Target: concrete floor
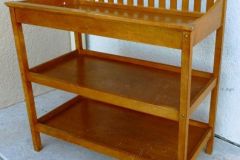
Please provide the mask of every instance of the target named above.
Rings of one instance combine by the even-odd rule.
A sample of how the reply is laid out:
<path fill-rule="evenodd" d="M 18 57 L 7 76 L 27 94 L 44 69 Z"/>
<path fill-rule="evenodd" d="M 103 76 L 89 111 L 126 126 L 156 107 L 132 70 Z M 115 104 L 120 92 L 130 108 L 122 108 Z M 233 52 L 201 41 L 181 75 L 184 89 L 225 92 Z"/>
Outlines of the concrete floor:
<path fill-rule="evenodd" d="M 5 160 L 113 160 L 112 158 L 99 154 L 78 146 L 64 142 L 48 136 L 42 134 L 43 150 L 38 153 L 33 151 L 32 146 L 31 137 L 29 131 L 28 124 L 25 107 L 25 103 L 19 103 L 10 107 L 0 110 L 0 157 Z M 209 156 L 203 153 L 199 156 L 198 160 L 240 160 L 240 148 L 234 146 L 219 139 L 216 139 L 216 143 L 214 152 L 212 156 Z M 43 95 L 36 97 L 36 104 L 39 115 L 43 114 L 60 104 L 73 97 L 73 95 L 60 91 L 53 91 Z"/>

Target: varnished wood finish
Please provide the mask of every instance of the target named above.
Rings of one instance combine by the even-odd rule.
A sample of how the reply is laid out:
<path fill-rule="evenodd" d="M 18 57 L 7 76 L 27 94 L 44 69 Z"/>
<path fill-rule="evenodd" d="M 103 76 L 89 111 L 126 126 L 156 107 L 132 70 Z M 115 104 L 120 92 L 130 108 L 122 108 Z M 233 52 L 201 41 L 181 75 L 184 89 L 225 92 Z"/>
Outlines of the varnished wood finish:
<path fill-rule="evenodd" d="M 182 0 L 182 10 L 189 10 L 189 0 Z"/>
<path fill-rule="evenodd" d="M 173 10 L 169 11 L 158 9 L 139 7 L 132 6 L 116 5 L 88 2 L 82 2 L 70 1 L 63 7 L 61 7 L 63 1 L 56 2 L 42 1 L 39 0 L 35 1 L 28 1 L 24 3 L 18 2 L 8 2 L 7 5 L 16 8 L 17 16 L 17 21 L 24 23 L 38 25 L 48 27 L 61 29 L 83 33 L 89 33 L 104 36 L 147 43 L 181 49 L 182 39 L 179 30 L 183 31 L 186 30 L 193 31 L 196 36 L 194 36 L 194 45 L 201 41 L 205 37 L 215 30 L 220 27 L 222 14 L 221 15 L 222 1 L 224 0 L 218 0 L 214 6 L 204 15 L 193 12 L 189 12 L 186 8 L 189 4 L 187 0 L 183 2 L 183 12 Z M 211 18 L 212 23 L 208 23 Z M 157 29 L 162 26 L 161 30 Z M 175 3 L 171 4 L 175 7 Z M 98 23 L 98 27 L 94 26 Z M 128 30 L 128 34 L 124 33 Z M 50 6 L 46 6 L 47 3 Z"/>
<path fill-rule="evenodd" d="M 96 0 L 89 1 L 71 0 L 28 0 L 23 2 L 6 2 L 10 10 L 23 85 L 34 147 L 38 152 L 41 148 L 40 132 L 80 145 L 123 160 L 157 160 L 162 159 L 173 160 L 195 160 L 202 149 L 207 144 L 206 152 L 211 154 L 213 147 L 213 140 L 215 124 L 223 39 L 226 7 L 226 0 L 209 0 L 205 2 L 200 0 L 194 0 L 194 3 L 189 3 L 189 0 L 182 0 L 182 6 L 178 6 L 178 0 L 154 0 L 148 0 L 146 4 L 143 0 L 112 1 Z M 83 47 L 82 34 L 91 34 L 138 42 L 164 46 L 181 50 L 181 67 L 162 64 L 87 50 Z M 75 33 L 76 50 L 30 69 L 29 70 L 22 28 L 22 23 L 71 31 Z M 58 107 L 41 118 L 37 119 L 31 82 L 37 83 L 75 93 L 79 96 Z M 214 64 L 214 73 L 192 70 L 192 48 L 217 29 Z M 196 121 L 190 120 L 190 116 L 212 90 L 210 112 L 208 124 Z M 207 8 L 204 14 L 203 8 Z"/>
<path fill-rule="evenodd" d="M 201 10 L 201 6 L 202 0 L 195 0 L 194 3 L 194 11 L 200 12 Z"/>
<path fill-rule="evenodd" d="M 193 32 L 194 36 L 193 43 L 196 44 L 198 43 L 211 33 L 217 29 L 221 27 L 222 23 L 222 21 L 223 15 L 221 14 L 223 9 L 224 4 L 223 4 L 225 0 L 218 0 L 215 4 L 211 9 L 209 9 L 208 13 L 203 16 L 199 19 L 194 22 L 195 27 L 196 26 L 194 31 Z"/>
<path fill-rule="evenodd" d="M 144 1 L 142 0 L 137 0 L 136 2 L 136 6 L 138 7 L 153 8 L 158 8 L 168 9 L 166 5 L 167 3 L 167 1 L 169 1 L 170 5 L 169 11 L 170 10 L 176 10 L 178 2 L 182 3 L 182 7 L 181 5 L 182 10 L 184 10 L 190 12 L 190 4 L 189 0 L 161 0 L 157 0 L 159 4 L 159 6 L 152 5 L 155 3 L 155 0 L 149 0 L 147 5 L 144 6 Z M 46 0 L 27 0 L 26 3 L 42 4 L 47 5 L 63 7 L 63 6 L 66 7 L 77 8 L 76 6 L 81 4 L 86 2 L 84 1 L 74 0 L 70 0 L 66 1 L 62 0 L 50 0 L 52 1 Z M 85 1 L 88 2 L 89 2 L 97 4 L 115 4 L 119 5 L 132 6 L 134 5 L 133 0 L 128 0 L 126 4 L 122 3 L 125 1 L 121 0 L 117 0 L 115 3 L 113 0 L 103 1 L 105 0 L 94 0 L 90 1 Z M 211 8 L 214 4 L 215 3 L 214 0 L 206 0 L 206 3 L 203 2 L 205 1 L 199 0 L 193 0 L 194 2 L 194 7 L 201 8 L 204 6 L 207 10 Z M 201 9 L 196 9 L 195 12 L 202 12 Z"/>
<path fill-rule="evenodd" d="M 191 106 L 190 111 L 191 114 L 195 111 L 200 104 L 209 94 L 216 86 L 217 80 L 217 78 L 212 78 L 208 83 L 199 93 L 191 102 Z"/>
<path fill-rule="evenodd" d="M 129 6 L 133 6 L 134 2 L 134 0 L 128 0 L 127 2 Z"/>
<path fill-rule="evenodd" d="M 156 69 L 143 67 L 143 66 L 130 63 L 118 61 L 114 61 L 96 56 L 87 54 L 87 50 L 84 56 L 79 56 L 73 52 L 63 58 L 62 58 L 51 61 L 35 68 L 30 71 L 30 79 L 35 82 L 58 88 L 56 85 L 59 83 L 67 82 L 68 86 L 61 88 L 68 91 L 74 92 L 83 96 L 128 108 L 144 112 L 175 120 L 177 120 L 177 114 L 180 102 L 179 103 L 180 83 L 180 73 L 177 74 L 169 70 L 165 70 L 160 68 Z M 191 96 L 193 100 L 199 93 L 209 82 L 211 78 L 206 78 L 195 76 L 193 78 Z M 74 86 L 74 91 L 72 90 L 70 86 Z M 92 97 L 92 93 L 98 94 Z M 155 110 L 151 110 L 151 106 L 155 108 Z M 46 80 L 51 78 L 51 82 Z M 59 84 L 59 87 L 64 85 Z M 87 93 L 82 93 L 87 90 Z M 104 96 L 106 92 L 108 95 Z M 148 83 L 150 81 L 153 83 Z"/>
<path fill-rule="evenodd" d="M 26 49 L 24 39 L 23 31 L 21 23 L 17 23 L 16 19 L 16 15 L 14 9 L 10 9 L 11 18 L 13 29 L 14 36 L 15 38 L 15 42 L 17 53 L 20 71 L 21 73 L 22 82 L 25 98 L 26 105 L 28 113 L 29 122 L 32 135 L 33 144 L 35 151 L 40 151 L 42 147 L 40 137 L 40 132 L 37 131 L 36 128 L 35 124 L 37 123 L 37 116 L 35 108 L 35 104 L 34 100 L 32 87 L 31 83 L 28 78 L 28 73 L 29 67 L 27 59 Z"/>
<path fill-rule="evenodd" d="M 213 150 L 214 139 L 215 129 L 215 125 L 217 109 L 218 98 L 219 86 L 220 81 L 221 65 L 223 48 L 224 36 L 226 9 L 226 1 L 224 1 L 223 15 L 222 22 L 222 26 L 217 30 L 216 37 L 215 48 L 214 65 L 214 69 L 213 73 L 217 80 L 215 89 L 212 91 L 211 98 L 209 118 L 209 126 L 213 128 L 213 131 L 210 139 L 207 146 L 206 151 L 207 153 L 211 154 Z"/>
<path fill-rule="evenodd" d="M 63 138 L 68 141 L 79 144 L 97 151 L 101 153 L 109 154 L 123 160 L 129 159 L 130 160 L 158 160 L 160 159 L 173 160 L 177 159 L 177 141 L 178 123 L 173 121 L 151 116 L 126 109 L 122 109 L 115 106 L 86 99 L 79 98 L 79 101 L 75 98 L 72 102 L 66 104 L 58 108 L 60 111 L 54 110 L 48 118 L 40 119 L 39 130 L 40 131 L 56 137 Z M 194 125 L 190 125 L 189 129 L 190 135 L 189 133 L 188 158 L 190 160 L 193 152 L 194 154 L 202 138 L 208 140 L 211 129 L 208 127 L 198 127 Z M 74 100 L 76 103 L 72 104 Z"/>
<path fill-rule="evenodd" d="M 144 0 L 137 0 L 137 5 L 139 6 L 143 6 Z"/>
<path fill-rule="evenodd" d="M 129 57 L 120 56 L 118 55 L 114 55 L 106 53 L 94 51 L 89 50 L 87 51 L 83 51 L 84 54 L 90 55 L 101 58 L 108 60 L 124 62 L 128 62 L 129 63 L 143 66 L 152 68 L 166 70 L 168 71 L 180 73 L 181 72 L 181 68 L 176 66 L 164 64 L 148 61 L 137 59 Z M 210 78 L 212 77 L 212 73 L 195 70 L 193 68 L 192 73 L 192 75 L 195 76 L 205 78 Z"/>
<path fill-rule="evenodd" d="M 169 47 L 178 48 L 181 46 L 181 33 L 177 30 L 170 30 L 164 28 L 160 30 L 156 27 L 143 24 L 131 23 L 132 22 L 127 23 L 123 23 L 120 21 L 105 20 L 101 20 L 96 17 L 94 18 L 88 17 L 76 16 L 70 17 L 66 15 L 59 15 L 58 13 L 54 13 L 50 14 L 46 12 L 36 11 L 21 9 L 17 9 L 18 15 L 17 20 L 25 23 L 54 28 L 61 29 L 78 32 L 98 35 L 127 40 L 138 41 L 138 42 L 149 43 L 157 45 L 164 45 Z M 127 30 L 128 34 L 125 34 Z M 155 38 L 157 35 L 158 39 Z M 98 24 L 98 27 L 95 26 Z M 188 18 L 191 19 L 193 18 Z"/>
<path fill-rule="evenodd" d="M 191 99 L 191 85 L 193 82 L 191 72 L 192 74 L 192 60 L 193 38 L 190 32 L 184 32 L 183 35 L 182 55 L 181 60 L 181 67 L 182 65 L 181 71 L 180 92 L 180 101 L 179 118 L 179 122 L 178 143 L 178 160 L 186 160 L 187 158 L 188 137 L 189 131 L 189 118 L 190 114 L 189 114 Z"/>
<path fill-rule="evenodd" d="M 149 0 L 148 3 L 149 8 L 150 7 L 154 7 L 154 0 Z"/>
<path fill-rule="evenodd" d="M 198 156 L 202 149 L 203 148 L 205 147 L 210 138 L 212 133 L 212 129 L 208 129 L 207 133 L 206 131 L 205 134 L 206 135 L 202 136 L 201 141 L 200 139 L 198 143 L 190 154 L 190 156 L 188 152 L 188 157 L 191 157 L 191 160 L 196 160 Z M 191 126 L 191 122 L 190 120 L 190 124 Z"/>
<path fill-rule="evenodd" d="M 214 2 L 214 0 L 207 0 L 207 10 L 208 10 L 213 6 Z"/>
<path fill-rule="evenodd" d="M 177 0 L 171 0 L 170 3 L 170 8 L 173 9 L 177 9 Z"/>
<path fill-rule="evenodd" d="M 159 0 L 159 4 L 160 8 L 166 8 L 166 1 L 164 0 Z"/>
<path fill-rule="evenodd" d="M 78 32 L 74 32 L 75 42 L 76 49 L 77 49 L 79 53 L 82 53 L 83 47 L 82 34 Z"/>

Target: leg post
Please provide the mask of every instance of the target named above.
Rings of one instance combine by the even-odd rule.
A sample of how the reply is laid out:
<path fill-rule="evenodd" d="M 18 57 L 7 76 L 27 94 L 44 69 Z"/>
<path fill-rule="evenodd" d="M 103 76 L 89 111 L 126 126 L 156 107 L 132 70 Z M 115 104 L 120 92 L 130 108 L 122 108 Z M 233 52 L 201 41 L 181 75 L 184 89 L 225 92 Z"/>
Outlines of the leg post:
<path fill-rule="evenodd" d="M 189 119 L 190 99 L 191 76 L 192 66 L 192 37 L 191 33 L 187 32 L 184 32 L 183 35 L 182 57 L 181 60 L 181 75 L 180 102 L 179 122 L 178 141 L 178 160 L 187 160 L 187 155 L 188 137 Z"/>
<path fill-rule="evenodd" d="M 213 129 L 212 134 L 206 148 L 206 153 L 211 154 L 213 150 L 214 139 L 215 129 L 215 125 L 217 109 L 218 96 L 219 84 L 220 73 L 221 71 L 220 66 L 221 68 L 222 51 L 223 37 L 224 27 L 222 27 L 217 30 L 216 39 L 215 50 L 214 65 L 214 69 L 213 73 L 215 78 L 217 78 L 217 82 L 216 86 L 213 90 L 212 92 L 210 105 L 209 122 L 209 126 Z"/>
<path fill-rule="evenodd" d="M 76 49 L 80 52 L 78 53 L 82 53 L 83 50 L 86 49 L 87 45 L 86 47 L 86 40 L 84 36 L 83 38 L 84 34 L 78 32 L 74 32 L 75 42 Z"/>
<path fill-rule="evenodd" d="M 42 147 L 41 143 L 40 134 L 36 127 L 37 121 L 37 114 L 36 114 L 34 98 L 33 94 L 32 85 L 28 78 L 29 68 L 27 58 L 26 49 L 25 45 L 23 32 L 22 28 L 22 24 L 17 22 L 15 12 L 15 10 L 11 8 L 10 11 L 13 29 L 16 47 L 17 51 L 19 66 L 21 74 L 22 82 L 25 98 L 28 115 L 31 132 L 32 136 L 33 144 L 35 151 L 40 151 Z"/>
<path fill-rule="evenodd" d="M 223 1 L 222 14 L 222 26 L 218 29 L 216 33 L 215 52 L 214 61 L 213 74 L 216 79 L 217 77 L 217 83 L 215 88 L 213 89 L 211 97 L 210 109 L 209 116 L 209 125 L 212 129 L 212 133 L 210 138 L 207 144 L 206 149 L 206 153 L 211 154 L 213 151 L 214 140 L 215 130 L 215 126 L 217 107 L 218 96 L 219 86 L 220 77 L 221 67 L 222 54 L 223 48 L 224 34 L 225 24 L 226 10 L 227 4 L 227 0 L 225 0 Z"/>

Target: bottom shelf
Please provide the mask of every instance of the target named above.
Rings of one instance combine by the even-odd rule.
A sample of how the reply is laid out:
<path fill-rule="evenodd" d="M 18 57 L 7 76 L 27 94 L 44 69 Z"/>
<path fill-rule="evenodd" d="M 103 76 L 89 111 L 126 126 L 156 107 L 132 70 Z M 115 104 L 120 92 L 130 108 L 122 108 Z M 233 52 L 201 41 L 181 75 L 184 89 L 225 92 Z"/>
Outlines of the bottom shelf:
<path fill-rule="evenodd" d="M 156 117 L 130 110 L 121 108 L 111 105 L 87 99 L 79 97 L 73 99 L 40 118 L 37 126 L 39 131 L 52 136 L 68 141 L 117 158 L 127 160 L 143 159 L 156 160 L 177 160 L 178 129 L 178 123 L 170 120 Z M 207 127 L 207 125 L 197 122 L 191 122 L 189 132 L 188 159 L 193 159 L 206 143 L 211 133 L 211 129 Z"/>

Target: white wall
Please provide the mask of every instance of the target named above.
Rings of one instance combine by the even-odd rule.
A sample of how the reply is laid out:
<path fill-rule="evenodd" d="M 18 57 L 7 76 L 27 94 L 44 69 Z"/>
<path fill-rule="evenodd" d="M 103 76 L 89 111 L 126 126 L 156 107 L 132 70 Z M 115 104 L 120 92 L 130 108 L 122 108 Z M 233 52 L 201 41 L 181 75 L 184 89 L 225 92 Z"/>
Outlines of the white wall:
<path fill-rule="evenodd" d="M 0 17 L 0 108 L 8 106 L 17 102 L 23 100 L 23 95 L 20 78 L 15 48 L 15 44 L 14 44 L 12 31 L 8 9 L 4 4 L 5 0 L 0 0 L 0 12 L 1 10 Z M 24 27 L 24 31 L 26 34 L 26 39 L 28 48 L 27 49 L 29 53 L 30 65 L 38 64 L 39 63 L 50 58 L 55 57 L 61 53 L 63 53 L 70 49 L 70 40 L 68 32 L 65 32 L 54 30 L 45 29 L 37 27 L 32 27 L 26 26 L 28 27 Z M 49 88 L 45 88 L 38 86 L 34 85 L 35 96 L 36 95 L 43 93 L 49 90 Z"/>
<path fill-rule="evenodd" d="M 230 140 L 240 144 L 240 122 L 238 119 L 240 115 L 240 109 L 238 101 L 240 98 L 240 47 L 239 43 L 240 41 L 240 1 L 230 0 L 228 2 L 226 28 L 225 37 L 224 52 L 222 66 L 221 82 L 220 86 L 219 107 L 217 118 L 217 124 L 216 133 Z M 94 36 L 89 36 L 88 40 L 90 49 L 111 53 L 120 54 L 126 56 L 135 57 L 148 60 L 159 62 L 165 62 L 169 64 L 178 65 L 180 64 L 180 55 L 178 50 L 163 48 L 155 46 L 139 44 L 131 42 L 131 43 L 114 39 L 111 39 Z M 200 69 L 206 71 L 212 71 L 213 58 L 214 44 L 215 40 L 214 39 L 215 33 L 194 48 L 194 57 L 193 68 Z M 200 120 L 207 121 L 208 117 L 207 118 L 209 107 L 209 96 L 203 103 L 193 117 Z"/>

